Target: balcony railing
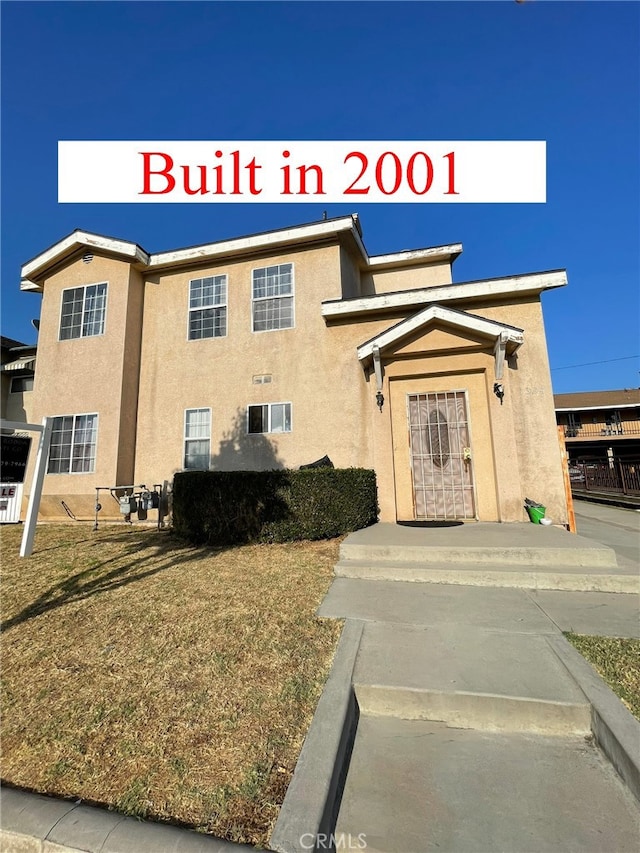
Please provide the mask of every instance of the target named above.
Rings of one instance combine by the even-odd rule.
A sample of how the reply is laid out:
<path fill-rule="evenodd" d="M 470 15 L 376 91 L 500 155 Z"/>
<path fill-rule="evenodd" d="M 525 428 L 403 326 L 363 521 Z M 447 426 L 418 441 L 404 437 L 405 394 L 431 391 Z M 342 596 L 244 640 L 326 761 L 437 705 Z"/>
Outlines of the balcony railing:
<path fill-rule="evenodd" d="M 563 425 L 564 434 L 566 439 L 603 438 L 612 437 L 640 435 L 640 421 L 626 421 L 626 422 L 607 424 L 606 423 L 584 424 L 580 426 L 572 425 Z"/>

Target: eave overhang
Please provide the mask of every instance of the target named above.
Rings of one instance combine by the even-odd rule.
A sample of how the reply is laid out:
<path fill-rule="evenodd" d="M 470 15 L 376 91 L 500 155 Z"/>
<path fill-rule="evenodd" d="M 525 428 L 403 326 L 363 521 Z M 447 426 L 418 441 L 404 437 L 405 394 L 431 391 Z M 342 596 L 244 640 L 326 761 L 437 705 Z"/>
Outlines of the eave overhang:
<path fill-rule="evenodd" d="M 128 261 L 141 268 L 148 265 L 150 256 L 137 244 L 80 230 L 77 230 L 47 249 L 25 264 L 22 268 L 21 290 L 42 292 L 42 280 L 52 270 L 64 262 L 82 249 L 101 251 Z"/>
<path fill-rule="evenodd" d="M 396 253 L 368 257 L 367 269 L 373 273 L 385 270 L 438 263 L 453 263 L 462 252 L 462 243 L 457 243 L 448 245 L 412 250 L 407 250 Z"/>
<path fill-rule="evenodd" d="M 348 216 L 264 233 L 150 255 L 149 270 L 162 270 L 175 267 L 255 254 L 266 251 L 284 249 L 340 237 L 350 239 L 354 244 L 362 259 L 366 262 L 367 256 L 361 237 L 357 215 Z"/>
<path fill-rule="evenodd" d="M 567 285 L 567 275 L 565 270 L 554 270 L 506 277 L 433 286 L 345 300 L 329 300 L 322 303 L 320 312 L 327 320 L 354 317 L 377 313 L 390 313 L 400 310 L 420 308 L 433 303 L 452 303 L 476 301 L 503 296 L 523 296 L 538 295 L 543 291 Z"/>
<path fill-rule="evenodd" d="M 85 231 L 77 230 L 32 259 L 22 267 L 21 290 L 42 292 L 44 278 L 83 249 L 89 250 L 93 249 L 130 262 L 140 271 L 158 271 L 175 267 L 194 265 L 273 250 L 283 249 L 330 239 L 349 239 L 359 254 L 364 267 L 370 262 L 362 241 L 359 219 L 356 214 L 309 224 L 165 252 L 149 254 L 138 244 Z"/>
<path fill-rule="evenodd" d="M 357 214 L 297 226 L 164 252 L 149 254 L 138 244 L 78 229 L 22 266 L 21 290 L 42 292 L 45 278 L 84 250 L 95 250 L 129 262 L 140 272 L 164 271 L 175 268 L 202 265 L 207 263 L 293 249 L 302 246 L 335 241 L 348 245 L 357 254 L 359 269 L 375 272 L 445 262 L 452 263 L 462 250 L 461 243 L 369 257 L 363 242 L 360 222 Z"/>

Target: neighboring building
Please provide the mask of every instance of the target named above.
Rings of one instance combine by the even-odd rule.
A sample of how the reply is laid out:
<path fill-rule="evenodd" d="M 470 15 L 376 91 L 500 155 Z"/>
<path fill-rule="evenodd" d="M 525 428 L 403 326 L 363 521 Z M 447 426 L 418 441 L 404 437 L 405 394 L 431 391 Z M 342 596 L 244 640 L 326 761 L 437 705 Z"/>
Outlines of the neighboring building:
<path fill-rule="evenodd" d="M 524 497 L 542 501 L 553 521 L 565 523 L 567 514 L 540 297 L 543 291 L 566 285 L 566 273 L 555 271 L 452 284 L 452 264 L 463 249 L 457 244 L 369 257 L 364 245 L 357 215 L 152 255 L 133 243 L 77 230 L 24 265 L 21 289 L 43 293 L 33 418 L 54 417 L 54 430 L 41 514 L 60 516 L 62 499 L 77 517 L 92 515 L 96 486 L 160 483 L 184 468 L 239 469 L 294 468 L 328 454 L 337 467 L 373 467 L 377 472 L 381 521 L 457 518 L 507 522 L 525 520 Z"/>
<path fill-rule="evenodd" d="M 36 352 L 36 346 L 24 344 L 16 340 L 4 336 L 0 337 L 0 374 L 1 394 L 0 417 L 4 420 L 19 424 L 31 423 L 31 408 Z M 0 455 L 2 459 L 2 481 L 0 485 L 0 524 L 20 522 L 23 499 L 24 485 L 20 480 L 24 474 L 24 454 L 29 455 L 29 443 L 22 436 L 30 437 L 28 432 L 14 429 L 3 429 Z M 17 435 L 21 437 L 16 440 L 5 437 Z M 16 456 L 15 444 L 27 447 L 19 448 Z"/>
<path fill-rule="evenodd" d="M 594 460 L 607 461 L 612 458 L 634 458 L 640 461 L 640 388 L 559 394 L 553 395 L 558 425 L 563 428 L 570 460 Z"/>
<path fill-rule="evenodd" d="M 637 505 L 640 498 L 640 389 L 630 389 L 560 394 L 554 397 L 558 425 L 563 428 L 569 459 L 569 469 L 573 495 L 579 497 L 607 497 L 611 499 L 623 498 Z"/>
<path fill-rule="evenodd" d="M 32 395 L 34 380 L 36 349 L 36 345 L 27 345 L 2 335 L 0 342 L 1 402 L 1 417 L 7 420 L 24 423 L 30 422 Z"/>

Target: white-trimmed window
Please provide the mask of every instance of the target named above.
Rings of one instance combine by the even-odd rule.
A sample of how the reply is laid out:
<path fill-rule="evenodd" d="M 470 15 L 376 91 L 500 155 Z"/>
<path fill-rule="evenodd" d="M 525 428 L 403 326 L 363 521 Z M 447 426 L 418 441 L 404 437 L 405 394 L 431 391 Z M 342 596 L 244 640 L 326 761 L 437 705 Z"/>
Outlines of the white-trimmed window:
<path fill-rule="evenodd" d="M 247 432 L 250 434 L 291 432 L 291 403 L 269 403 L 271 404 L 252 405 L 248 406 L 247 415 Z"/>
<path fill-rule="evenodd" d="M 210 465 L 211 414 L 211 408 L 185 409 L 184 450 L 184 469 L 208 470 Z"/>
<path fill-rule="evenodd" d="M 65 340 L 104 334 L 106 306 L 107 282 L 80 287 L 63 289 L 59 340 Z"/>
<path fill-rule="evenodd" d="M 293 263 L 286 263 L 253 270 L 252 277 L 252 319 L 254 332 L 292 328 L 294 324 L 294 296 Z"/>
<path fill-rule="evenodd" d="M 98 414 L 84 414 L 53 417 L 52 432 L 47 471 L 49 474 L 92 473 L 95 468 L 98 421 Z"/>
<path fill-rule="evenodd" d="M 192 340 L 227 336 L 227 275 L 220 275 L 197 279 L 190 281 L 189 300 L 189 318 L 188 339 Z"/>

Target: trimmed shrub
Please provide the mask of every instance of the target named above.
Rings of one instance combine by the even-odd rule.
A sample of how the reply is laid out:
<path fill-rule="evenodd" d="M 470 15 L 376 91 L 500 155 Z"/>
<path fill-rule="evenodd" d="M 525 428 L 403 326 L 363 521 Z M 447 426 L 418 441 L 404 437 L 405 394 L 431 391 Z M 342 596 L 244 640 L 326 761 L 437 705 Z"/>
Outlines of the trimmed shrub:
<path fill-rule="evenodd" d="M 256 542 L 278 542 L 332 538 L 376 523 L 378 510 L 375 471 L 363 469 L 323 469 L 279 470 L 256 472 L 183 472 L 175 474 L 173 485 L 173 528 L 177 535 L 195 543 L 220 546 Z"/>

